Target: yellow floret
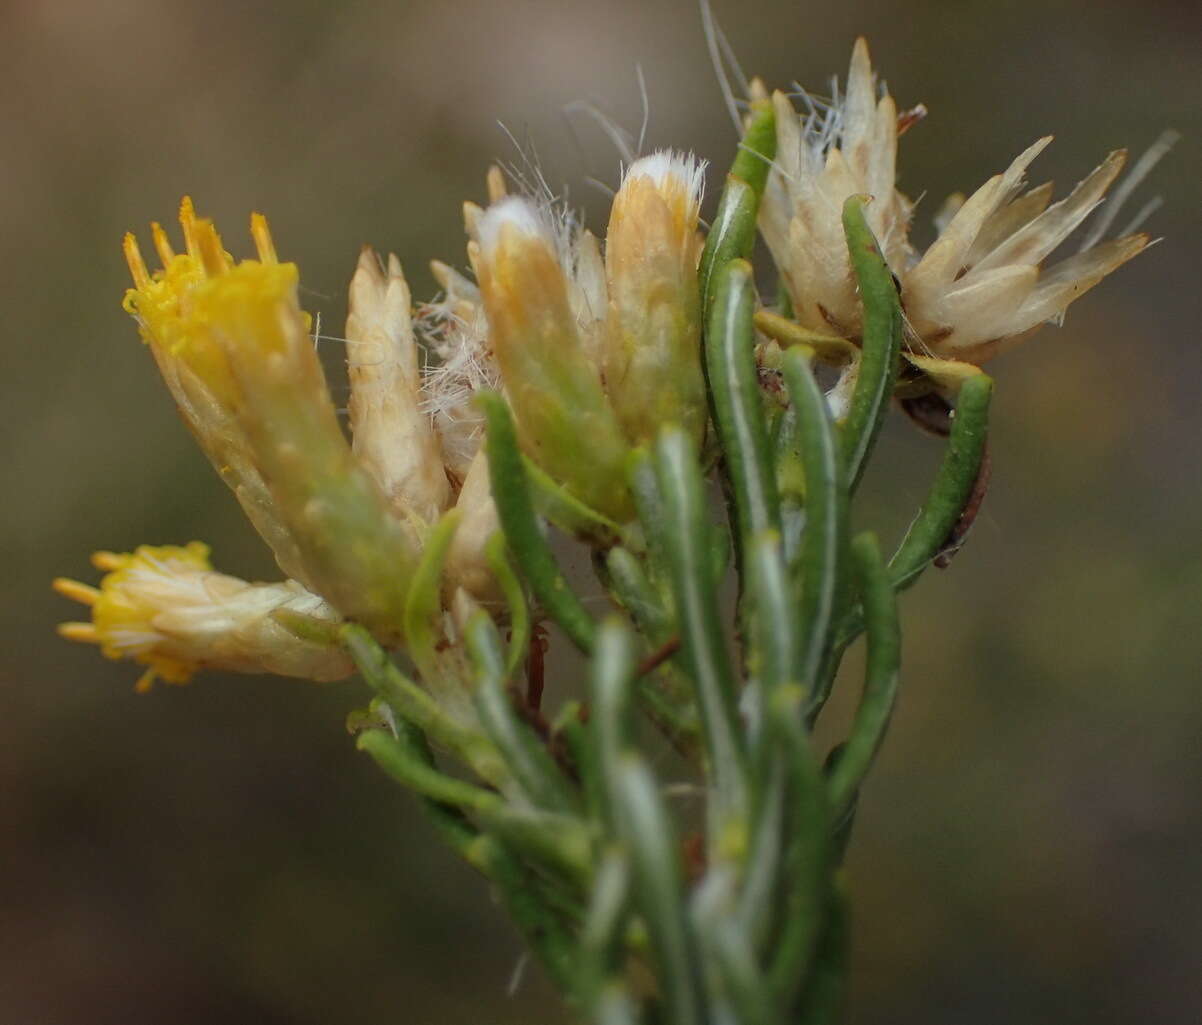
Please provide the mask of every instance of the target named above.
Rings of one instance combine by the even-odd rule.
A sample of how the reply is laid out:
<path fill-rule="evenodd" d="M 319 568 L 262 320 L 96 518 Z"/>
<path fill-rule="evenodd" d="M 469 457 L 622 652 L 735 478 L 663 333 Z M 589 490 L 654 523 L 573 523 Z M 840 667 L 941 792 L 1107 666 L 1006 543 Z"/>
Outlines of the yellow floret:
<path fill-rule="evenodd" d="M 295 310 L 299 274 L 295 263 L 279 263 L 266 218 L 256 213 L 251 216 L 251 233 L 260 259 L 234 263 L 211 220 L 197 217 L 190 198 L 184 197 L 179 218 L 187 252 L 176 254 L 160 224 L 152 223 L 152 236 L 163 267 L 151 273 L 146 265 L 135 237 L 127 233 L 122 247 L 135 285 L 126 291 L 122 307 L 137 320 L 143 340 L 156 350 L 156 359 L 178 360 L 196 374 L 220 401 L 233 401 L 236 395 L 227 359 L 212 333 L 229 327 L 232 318 L 246 319 L 248 299 L 257 318 L 248 337 L 265 342 L 268 350 L 280 334 L 275 304 L 283 303 Z M 308 317 L 302 314 L 306 332 L 309 326 Z"/>
<path fill-rule="evenodd" d="M 92 624 L 68 623 L 60 625 L 59 633 L 68 639 L 98 644 L 105 657 L 116 660 L 130 658 L 149 667 L 136 684 L 139 692 L 147 691 L 157 677 L 174 684 L 187 683 L 201 664 L 168 654 L 161 650 L 166 637 L 155 625 L 155 618 L 170 606 L 181 579 L 194 578 L 196 572 L 212 572 L 208 547 L 199 541 L 183 546 L 140 546 L 132 555 L 98 551 L 93 557 L 95 566 L 108 571 L 98 590 L 76 581 L 60 578 L 53 583 L 60 594 L 92 606 Z"/>

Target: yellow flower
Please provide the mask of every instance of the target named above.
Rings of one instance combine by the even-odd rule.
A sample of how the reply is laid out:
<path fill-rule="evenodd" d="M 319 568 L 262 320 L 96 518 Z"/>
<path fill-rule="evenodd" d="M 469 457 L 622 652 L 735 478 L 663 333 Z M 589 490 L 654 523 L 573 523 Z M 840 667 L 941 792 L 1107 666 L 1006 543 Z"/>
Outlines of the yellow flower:
<path fill-rule="evenodd" d="M 229 274 L 229 259 L 211 222 L 197 218 L 190 197 L 181 202 L 179 219 L 187 251 L 176 254 L 160 224 L 152 223 L 152 236 L 162 267 L 152 274 L 147 268 L 134 235 L 126 234 L 123 248 L 135 287 L 126 291 L 122 307 L 134 317 L 185 422 L 211 463 L 234 493 L 253 525 L 271 548 L 284 574 L 309 584 L 298 547 L 283 522 L 258 465 L 245 429 L 238 419 L 239 392 L 225 353 L 209 332 L 202 330 L 206 294 L 222 284 Z M 272 281 L 276 294 L 294 291 L 298 276 L 295 264 L 279 264 L 265 218 L 252 216 L 252 232 L 261 260 L 245 262 L 252 276 L 257 271 Z"/>
<path fill-rule="evenodd" d="M 1172 141 L 1163 140 L 1131 174 L 1077 253 L 1045 269 L 1044 262 L 1102 201 L 1124 166 L 1126 152 L 1114 151 L 1062 201 L 1050 205 L 1051 184 L 1025 189 L 1025 170 L 1051 139 L 1043 137 L 967 199 L 957 197 L 943 209 L 936 241 L 920 256 L 907 238 L 913 204 L 895 187 L 898 136 L 924 109 L 900 115 L 888 91 L 878 86 L 863 39 L 855 44 L 845 94 L 824 105 L 807 97 L 808 110 L 799 116 L 783 93 L 774 95 L 779 150 L 761 210 L 760 226 L 779 268 L 798 323 L 806 329 L 854 338 L 860 333 L 860 313 L 839 219 L 844 199 L 863 192 L 875 197 L 867 209 L 868 221 L 898 282 L 907 323 L 907 346 L 917 354 L 980 363 L 1047 322 L 1060 319 L 1068 305 L 1149 244 L 1149 237 L 1130 229 L 1119 238 L 1102 240 L 1122 201 Z"/>
<path fill-rule="evenodd" d="M 363 622 L 383 637 L 399 637 L 408 581 L 416 565 L 418 540 L 411 525 L 394 516 L 376 478 L 357 460 L 344 436 L 309 332 L 309 320 L 297 302 L 297 266 L 279 262 L 264 218 L 254 215 L 250 227 L 260 258 L 233 264 L 211 221 L 196 218 L 191 203 L 185 199 L 180 218 L 188 253 L 174 255 L 160 228 L 153 231 L 164 269 L 149 275 L 132 237 L 127 236 L 125 247 L 135 286 L 125 298 L 197 437 L 275 553 L 284 572 L 331 602 L 342 613 Z"/>
<path fill-rule="evenodd" d="M 206 667 L 249 673 L 268 673 L 324 681 L 342 679 L 353 670 L 349 659 L 339 647 L 304 639 L 285 625 L 289 617 L 312 625 L 313 635 L 326 625 L 332 630 L 339 620 L 329 605 L 294 582 L 256 585 L 212 570 L 207 545 L 195 541 L 185 546 L 141 546 L 133 554 L 95 553 L 93 564 L 107 572 L 98 589 L 73 580 L 55 580 L 56 591 L 92 607 L 92 622 L 62 623 L 58 632 L 68 639 L 97 644 L 105 656 L 114 659 L 130 658 L 148 667 L 137 683 L 138 691 L 148 690 L 156 678 L 175 684 L 186 683 L 199 668 Z"/>

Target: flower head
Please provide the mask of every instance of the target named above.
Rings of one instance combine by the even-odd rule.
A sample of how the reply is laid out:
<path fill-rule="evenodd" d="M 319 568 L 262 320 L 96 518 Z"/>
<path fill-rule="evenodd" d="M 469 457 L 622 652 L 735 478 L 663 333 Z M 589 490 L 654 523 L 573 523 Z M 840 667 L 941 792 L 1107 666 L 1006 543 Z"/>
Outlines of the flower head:
<path fill-rule="evenodd" d="M 626 443 L 613 410 L 605 394 L 595 360 L 596 344 L 605 308 L 602 276 L 600 294 L 596 295 L 596 271 L 589 265 L 578 279 L 573 240 L 564 238 L 537 203 L 524 197 L 506 197 L 481 214 L 474 225 L 474 258 L 495 358 L 513 408 L 522 442 L 532 458 L 590 507 L 623 520 L 631 510 L 625 484 Z"/>
<path fill-rule="evenodd" d="M 124 304 L 133 313 L 193 431 L 272 549 L 285 572 L 328 600 L 344 614 L 360 620 L 385 635 L 398 635 L 408 578 L 416 564 L 418 540 L 412 527 L 394 514 L 377 478 L 358 460 L 345 439 L 309 332 L 309 320 L 297 301 L 298 272 L 294 264 L 280 263 L 265 220 L 256 214 L 250 224 L 259 259 L 233 263 L 210 220 L 196 218 L 190 201 L 184 200 L 180 220 L 188 253 L 176 256 L 159 228 L 153 231 L 164 269 L 149 275 L 131 236 L 124 243 L 135 285 Z"/>
<path fill-rule="evenodd" d="M 62 624 L 59 632 L 69 639 L 98 644 L 106 658 L 130 658 L 148 667 L 136 688 L 147 691 L 155 679 L 182 685 L 202 666 L 247 673 L 267 673 L 325 681 L 339 679 L 351 674 L 350 658 L 338 647 L 303 638 L 286 626 L 284 613 L 333 628 L 338 617 L 326 603 L 296 583 L 254 584 L 212 570 L 207 546 L 194 541 L 186 546 L 140 546 L 133 554 L 96 553 L 92 562 L 106 572 L 99 589 L 71 580 L 54 581 L 58 592 L 92 607 L 92 622 Z"/>
<path fill-rule="evenodd" d="M 665 151 L 637 160 L 628 168 L 613 203 L 607 235 L 605 255 L 609 296 L 603 365 L 606 388 L 628 438 L 635 443 L 651 442 L 662 423 L 678 423 L 699 443 L 707 415 L 700 356 L 700 300 L 696 273 L 702 243 L 697 231 L 705 165 L 691 156 Z"/>
<path fill-rule="evenodd" d="M 886 88 L 878 86 L 863 39 L 854 46 L 845 95 L 823 105 L 803 94 L 809 109 L 799 116 L 783 93 L 774 95 L 778 136 L 777 164 L 771 176 L 761 212 L 760 226 L 779 267 L 798 322 L 807 329 L 855 338 L 860 333 L 860 314 L 840 225 L 841 204 L 850 194 L 865 193 L 875 197 L 867 212 L 870 225 L 897 280 L 909 329 L 907 345 L 918 354 L 979 363 L 1048 321 L 1059 318 L 1070 303 L 1149 244 L 1148 236 L 1131 232 L 1103 242 L 1102 237 L 1131 185 L 1151 167 L 1148 161 L 1123 185 L 1119 199 L 1077 253 L 1045 269 L 1044 262 L 1096 209 L 1124 167 L 1125 151 L 1112 153 L 1064 199 L 1050 206 L 1051 184 L 1026 189 L 1025 170 L 1051 140 L 1041 138 L 967 199 L 960 198 L 945 207 L 936 241 L 920 256 L 908 238 L 913 204 L 895 188 L 897 139 L 924 108 L 900 115 Z"/>

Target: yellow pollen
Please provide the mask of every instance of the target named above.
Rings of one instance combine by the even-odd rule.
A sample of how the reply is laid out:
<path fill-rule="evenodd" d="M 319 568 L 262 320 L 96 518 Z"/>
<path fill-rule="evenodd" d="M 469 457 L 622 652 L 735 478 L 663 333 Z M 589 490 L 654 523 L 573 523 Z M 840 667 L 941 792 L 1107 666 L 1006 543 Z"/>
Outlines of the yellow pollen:
<path fill-rule="evenodd" d="M 152 281 L 142 256 L 135 236 L 127 231 L 123 240 L 123 251 L 136 288 L 143 289 L 149 286 Z"/>
<path fill-rule="evenodd" d="M 100 643 L 100 638 L 97 630 L 93 623 L 73 622 L 58 624 L 57 629 L 58 634 L 68 640 L 85 643 Z"/>
<path fill-rule="evenodd" d="M 274 265 L 278 263 L 278 258 L 266 217 L 262 214 L 256 212 L 251 215 L 250 229 L 260 260 L 264 264 Z"/>
<path fill-rule="evenodd" d="M 98 589 L 74 580 L 60 577 L 55 579 L 52 584 L 53 589 L 59 594 L 88 606 L 92 606 L 101 593 Z"/>
<path fill-rule="evenodd" d="M 151 227 L 155 247 L 161 262 L 161 266 L 165 269 L 173 258 L 175 253 L 162 226 L 157 222 L 152 222 Z"/>

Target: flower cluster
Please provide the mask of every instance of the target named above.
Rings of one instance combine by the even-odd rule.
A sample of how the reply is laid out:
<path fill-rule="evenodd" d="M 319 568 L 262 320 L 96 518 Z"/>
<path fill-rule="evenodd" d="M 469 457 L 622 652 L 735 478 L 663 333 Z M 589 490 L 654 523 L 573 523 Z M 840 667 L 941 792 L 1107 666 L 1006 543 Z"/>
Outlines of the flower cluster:
<path fill-rule="evenodd" d="M 479 285 L 444 264 L 434 264 L 445 294 L 415 314 L 400 262 L 364 248 L 351 281 L 346 329 L 350 441 L 345 438 L 297 296 L 298 268 L 279 261 L 266 220 L 256 213 L 250 221 L 258 258 L 233 262 L 214 226 L 185 199 L 179 214 L 185 249 L 177 254 L 159 223 L 151 228 L 161 268 L 151 273 L 132 234 L 123 243 L 133 282 L 124 301 L 195 438 L 290 578 L 283 585 L 242 585 L 245 593 L 320 604 L 327 614 L 361 621 L 386 643 L 403 643 L 407 593 L 434 526 L 454 511 L 453 536 L 440 565 L 446 610 L 497 597 L 484 548 L 498 526 L 475 394 L 502 387 L 512 403 L 527 456 L 577 499 L 604 516 L 630 517 L 624 465 L 630 446 L 649 441 L 660 422 L 685 422 L 698 438 L 705 426 L 696 268 L 701 242 L 697 229 L 704 167 L 692 158 L 664 152 L 633 163 L 615 200 L 606 249 L 546 196 L 508 196 L 499 171 L 489 174 L 490 207 L 467 206 L 468 254 Z M 178 683 L 200 665 L 327 678 L 333 661 L 306 660 L 314 644 L 275 629 L 248 646 L 236 640 L 248 627 L 227 608 L 193 601 L 175 632 L 141 631 L 133 644 L 103 609 L 129 605 L 148 624 L 166 617 L 172 595 L 193 594 L 200 571 L 198 548 L 97 557 L 156 567 L 157 590 L 130 589 L 127 574 L 109 574 L 99 591 L 63 580 L 58 589 L 93 606 L 92 625 L 67 624 L 66 636 L 100 644 L 106 654 L 135 656 L 163 678 Z M 204 568 L 226 596 L 234 578 L 213 574 L 204 554 Z M 423 367 L 418 332 L 433 355 Z M 254 618 L 242 601 L 233 610 Z M 163 585 L 178 573 L 179 588 Z"/>
<path fill-rule="evenodd" d="M 635 517 L 627 480 L 631 454 L 673 423 L 698 445 L 709 428 L 701 361 L 702 309 L 697 270 L 704 239 L 698 229 L 705 164 L 692 156 L 666 151 L 632 161 L 614 198 L 604 245 L 543 187 L 512 196 L 499 169 L 488 173 L 488 207 L 464 204 L 471 277 L 444 263 L 432 264 L 444 294 L 415 310 L 399 260 L 363 249 L 351 282 L 346 330 L 350 440 L 343 432 L 297 296 L 299 270 L 279 259 L 265 218 L 250 218 L 257 258 L 234 262 L 214 227 L 185 198 L 179 215 L 185 251 L 176 253 L 160 224 L 151 225 L 161 269 L 150 272 L 132 234 L 123 245 L 134 283 L 124 298 L 189 429 L 274 554 L 286 584 L 241 586 L 237 624 L 228 608 L 233 578 L 217 576 L 221 601 L 179 601 L 190 609 L 175 632 L 142 631 L 132 645 L 103 610 L 127 603 L 147 624 L 161 621 L 174 594 L 195 594 L 200 566 L 193 548 L 102 557 L 181 576 L 178 590 L 130 588 L 126 571 L 105 577 L 98 600 L 86 585 L 63 582 L 59 589 L 93 604 L 93 626 L 68 625 L 67 634 L 140 659 L 165 679 L 181 679 L 203 664 L 325 678 L 338 658 L 319 659 L 289 631 L 249 629 L 268 601 L 323 603 L 324 615 L 358 621 L 386 644 L 403 645 L 410 588 L 439 524 L 446 528 L 436 565 L 443 611 L 497 605 L 498 582 L 485 550 L 499 527 L 477 395 L 484 390 L 504 392 L 526 460 L 567 496 L 611 524 Z M 841 216 L 848 197 L 868 195 L 867 220 L 900 292 L 906 357 L 939 386 L 976 372 L 974 366 L 1063 312 L 1070 303 L 1149 243 L 1134 231 L 1103 241 L 1125 195 L 1158 155 L 1145 158 L 1074 255 L 1045 269 L 1044 260 L 1093 213 L 1120 174 L 1126 155 L 1114 152 L 1064 199 L 1051 204 L 1051 184 L 1026 189 L 1026 169 L 1050 140 L 1042 138 L 971 195 L 944 204 L 935 243 L 919 255 L 909 239 L 913 205 L 895 186 L 898 138 L 924 111 L 901 112 L 874 74 L 862 39 L 855 45 L 845 92 L 823 102 L 804 94 L 800 115 L 789 97 L 752 84 L 752 108 L 774 116 L 775 153 L 757 219 L 779 271 L 788 315 L 762 311 L 756 322 L 770 336 L 817 345 L 846 369 L 829 402 L 838 419 L 844 415 L 859 372 L 863 312 Z"/>

